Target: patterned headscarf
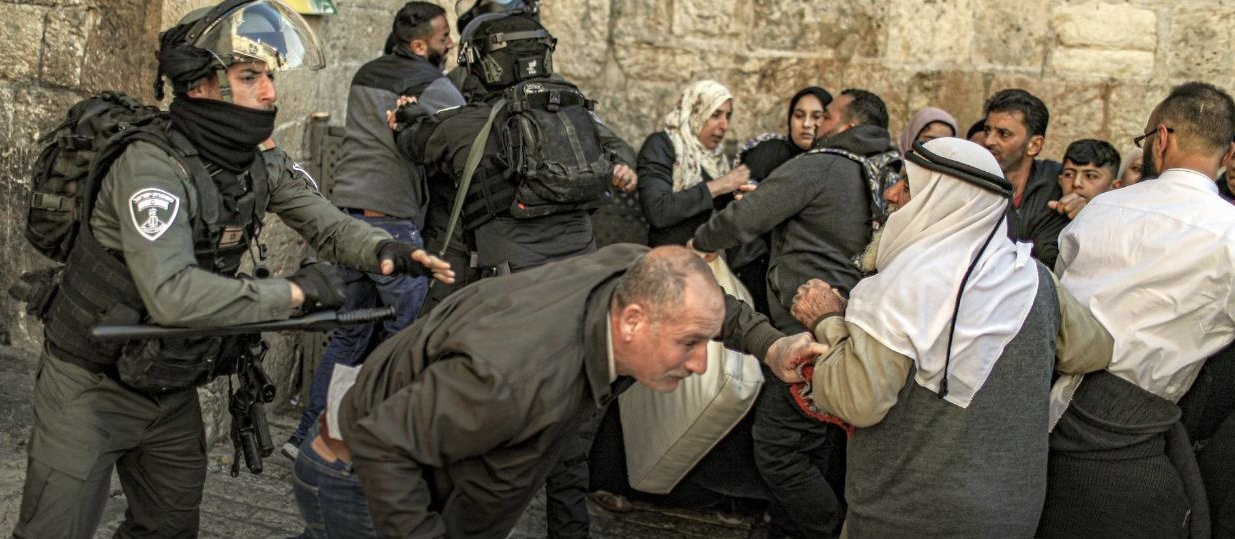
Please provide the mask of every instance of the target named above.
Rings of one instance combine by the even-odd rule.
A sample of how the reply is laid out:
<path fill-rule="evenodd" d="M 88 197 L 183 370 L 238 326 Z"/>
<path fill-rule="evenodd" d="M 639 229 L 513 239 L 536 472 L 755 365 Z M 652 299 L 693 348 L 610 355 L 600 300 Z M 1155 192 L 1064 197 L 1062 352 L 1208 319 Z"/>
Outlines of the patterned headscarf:
<path fill-rule="evenodd" d="M 719 83 L 711 80 L 703 80 L 690 84 L 683 93 L 678 106 L 664 117 L 664 128 L 672 143 L 675 154 L 673 170 L 673 191 L 678 192 L 692 187 L 703 181 L 703 173 L 714 179 L 728 172 L 730 167 L 724 158 L 722 145 L 718 145 L 715 149 L 709 150 L 699 141 L 698 136 L 706 121 L 727 101 L 732 99 L 732 95 L 728 89 Z"/>

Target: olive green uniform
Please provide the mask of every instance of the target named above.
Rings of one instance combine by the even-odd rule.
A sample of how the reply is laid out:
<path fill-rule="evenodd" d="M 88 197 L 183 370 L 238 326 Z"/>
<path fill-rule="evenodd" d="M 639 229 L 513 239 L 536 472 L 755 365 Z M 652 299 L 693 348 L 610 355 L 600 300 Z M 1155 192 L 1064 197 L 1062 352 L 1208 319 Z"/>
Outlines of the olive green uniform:
<path fill-rule="evenodd" d="M 119 383 L 112 374 L 93 372 L 57 357 L 45 348 L 37 374 L 34 395 L 35 423 L 30 438 L 27 474 L 16 537 L 91 537 L 100 522 L 114 465 L 117 469 L 129 506 L 117 537 L 183 537 L 196 535 L 206 466 L 205 436 L 196 391 L 191 389 L 153 396 L 136 392 Z M 290 284 L 285 279 L 243 280 L 211 272 L 199 266 L 194 251 L 193 219 L 201 209 L 191 176 L 178 161 L 150 143 L 134 142 L 112 166 L 101 185 L 90 223 L 99 244 L 122 255 L 153 323 L 176 326 L 219 326 L 287 318 L 292 312 Z M 340 213 L 318 192 L 312 179 L 279 148 L 263 152 L 269 185 L 268 209 L 301 234 L 322 257 L 370 272 L 378 271 L 377 244 L 390 235 Z M 159 204 L 141 206 L 143 198 Z M 89 271 L 71 267 L 66 271 Z"/>

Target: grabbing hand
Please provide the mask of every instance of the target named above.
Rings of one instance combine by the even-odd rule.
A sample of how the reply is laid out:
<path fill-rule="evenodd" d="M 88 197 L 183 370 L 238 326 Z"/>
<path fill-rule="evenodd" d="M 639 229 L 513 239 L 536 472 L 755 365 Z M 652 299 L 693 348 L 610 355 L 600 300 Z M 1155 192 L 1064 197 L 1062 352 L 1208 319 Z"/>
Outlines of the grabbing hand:
<path fill-rule="evenodd" d="M 715 261 L 718 256 L 718 252 L 707 252 L 698 250 L 694 247 L 693 243 L 693 239 L 687 241 L 686 247 L 694 252 L 705 260 L 709 264 Z"/>
<path fill-rule="evenodd" d="M 733 169 L 724 175 L 708 183 L 709 190 L 713 198 L 737 191 L 750 180 L 750 169 L 744 164 Z M 749 190 L 753 190 L 752 186 Z"/>
<path fill-rule="evenodd" d="M 1072 193 L 1062 197 L 1057 201 L 1048 201 L 1048 207 L 1064 215 L 1069 219 L 1075 219 L 1076 215 L 1083 209 L 1088 202 L 1088 199 L 1076 193 Z"/>
<path fill-rule="evenodd" d="M 393 130 L 397 132 L 405 128 L 412 123 L 416 115 L 411 112 L 411 106 L 417 103 L 416 97 L 412 96 L 400 96 L 396 102 L 396 110 L 386 110 L 386 118 L 388 126 Z"/>
<path fill-rule="evenodd" d="M 815 342 L 809 333 L 804 332 L 796 335 L 783 337 L 774 342 L 768 350 L 764 362 L 777 377 L 787 384 L 797 383 L 805 381 L 797 367 L 800 362 L 799 358 L 816 358 L 829 352 L 831 348 L 826 345 Z"/>
<path fill-rule="evenodd" d="M 818 321 L 824 315 L 844 312 L 847 302 L 838 291 L 820 279 L 811 279 L 796 290 L 791 309 L 792 316 L 809 329 L 814 329 L 811 325 Z"/>
<path fill-rule="evenodd" d="M 302 311 L 307 312 L 337 308 L 343 305 L 346 298 L 346 287 L 341 268 L 325 262 L 309 262 L 287 279 L 303 294 Z M 296 297 L 295 290 L 292 297 Z"/>
<path fill-rule="evenodd" d="M 446 284 L 452 284 L 454 280 L 454 273 L 451 269 L 449 263 L 433 255 L 413 244 L 394 240 L 385 240 L 378 244 L 378 256 L 381 273 L 385 275 L 390 275 L 396 272 L 414 276 L 421 276 L 431 273 L 434 278 Z"/>
<path fill-rule="evenodd" d="M 619 163 L 614 165 L 614 172 L 612 180 L 612 186 L 623 192 L 631 192 L 635 190 L 637 186 L 637 173 L 625 165 Z"/>

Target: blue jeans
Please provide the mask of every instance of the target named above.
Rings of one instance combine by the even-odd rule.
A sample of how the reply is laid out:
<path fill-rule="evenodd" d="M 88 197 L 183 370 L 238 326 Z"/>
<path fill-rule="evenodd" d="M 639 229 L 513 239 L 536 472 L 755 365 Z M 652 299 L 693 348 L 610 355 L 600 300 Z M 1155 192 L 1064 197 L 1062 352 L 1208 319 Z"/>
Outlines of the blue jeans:
<path fill-rule="evenodd" d="M 403 275 L 384 275 L 360 272 L 346 267 L 347 298 L 340 310 L 344 311 L 393 305 L 398 311 L 395 319 L 384 321 L 380 335 L 376 323 L 340 327 L 335 329 L 321 359 L 310 388 L 310 398 L 299 425 L 292 436 L 304 439 L 325 406 L 326 396 L 334 366 L 338 364 L 352 366 L 359 365 L 376 344 L 375 339 L 392 335 L 410 325 L 424 300 L 428 289 L 428 278 Z M 423 247 L 423 241 L 415 224 L 409 220 L 385 217 L 352 216 L 386 231 L 395 239 Z"/>
<path fill-rule="evenodd" d="M 347 538 L 366 539 L 378 537 L 358 478 L 351 469 L 350 464 L 338 459 L 330 464 L 312 448 L 312 440 L 318 436 L 318 428 L 314 426 L 302 444 L 293 468 L 294 495 L 301 514 L 307 524 L 300 539 L 340 539 Z"/>

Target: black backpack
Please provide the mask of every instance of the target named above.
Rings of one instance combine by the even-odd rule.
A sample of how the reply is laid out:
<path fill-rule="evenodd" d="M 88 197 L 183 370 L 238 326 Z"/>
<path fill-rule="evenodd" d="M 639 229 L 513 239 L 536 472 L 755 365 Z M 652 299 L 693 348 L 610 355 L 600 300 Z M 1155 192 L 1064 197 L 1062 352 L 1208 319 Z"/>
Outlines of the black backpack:
<path fill-rule="evenodd" d="M 45 145 L 34 164 L 32 174 L 32 191 L 28 203 L 25 236 L 37 251 L 58 262 L 65 262 L 78 233 L 77 224 L 92 201 L 83 200 L 83 195 L 93 194 L 95 188 L 91 183 L 101 178 L 124 146 L 118 142 L 151 126 L 163 116 L 159 109 L 146 105 L 127 95 L 111 92 L 104 92 L 78 102 L 69 109 L 65 121 L 40 137 L 38 142 Z M 107 147 L 113 147 L 118 151 L 104 152 Z"/>
<path fill-rule="evenodd" d="M 860 165 L 868 188 L 871 218 L 871 226 L 873 231 L 878 231 L 886 221 L 890 213 L 886 202 L 882 196 L 883 191 L 897 182 L 902 171 L 903 161 L 898 151 L 891 150 L 870 156 L 859 155 L 841 149 L 824 147 L 811 150 L 808 154 L 829 154 L 841 156 L 851 160 Z"/>
<path fill-rule="evenodd" d="M 521 82 L 504 90 L 505 105 L 507 113 L 500 134 L 507 160 L 518 181 L 515 199 L 510 209 L 513 218 L 528 218 L 566 211 L 598 208 L 608 201 L 610 185 L 614 168 L 614 156 L 604 148 L 592 112 L 594 105 L 573 85 L 564 81 L 540 78 Z"/>

